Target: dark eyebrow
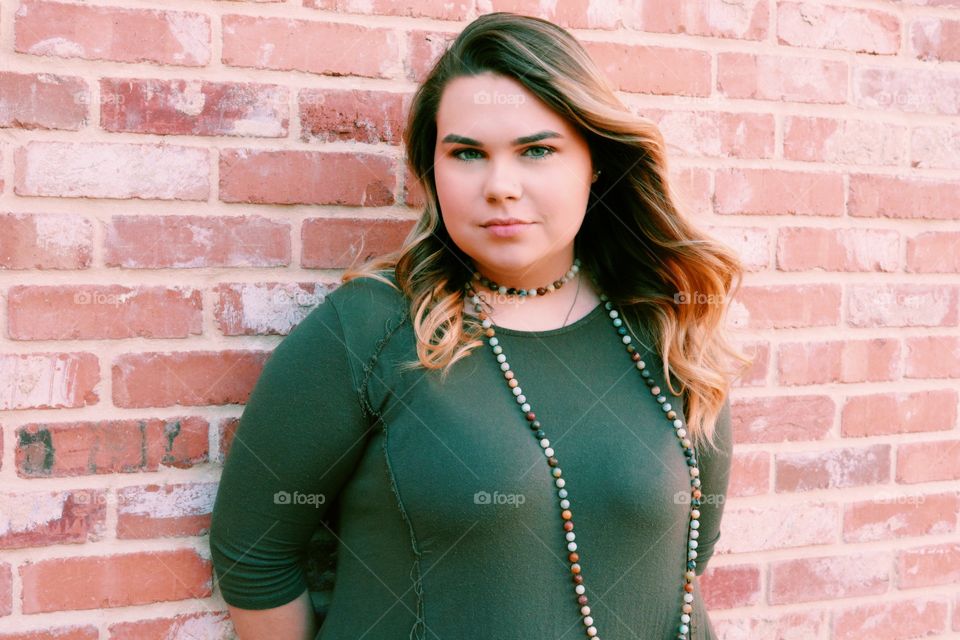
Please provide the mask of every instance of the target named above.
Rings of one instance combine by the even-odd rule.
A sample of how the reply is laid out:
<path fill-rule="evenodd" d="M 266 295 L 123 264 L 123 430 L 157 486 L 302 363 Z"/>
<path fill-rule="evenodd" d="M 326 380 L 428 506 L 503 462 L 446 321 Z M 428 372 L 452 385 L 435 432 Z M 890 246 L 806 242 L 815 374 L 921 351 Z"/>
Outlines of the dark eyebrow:
<path fill-rule="evenodd" d="M 562 134 L 549 130 L 545 130 L 528 136 L 519 137 L 512 142 L 516 146 L 527 144 L 549 138 L 563 138 Z M 456 134 L 449 134 L 442 139 L 442 143 L 458 143 L 471 146 L 480 147 L 484 146 L 482 143 L 474 139 Z"/>

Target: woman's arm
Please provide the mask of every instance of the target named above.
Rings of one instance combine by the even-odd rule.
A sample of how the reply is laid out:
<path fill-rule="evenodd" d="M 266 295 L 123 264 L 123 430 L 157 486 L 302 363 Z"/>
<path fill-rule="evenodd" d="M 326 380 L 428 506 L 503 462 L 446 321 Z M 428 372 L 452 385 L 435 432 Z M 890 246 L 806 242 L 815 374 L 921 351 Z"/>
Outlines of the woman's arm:
<path fill-rule="evenodd" d="M 313 640 L 317 633 L 316 618 L 312 607 L 309 591 L 304 591 L 300 596 L 285 605 L 265 610 L 252 610 L 242 609 L 228 605 L 230 616 L 239 640 L 257 640 L 263 638 L 274 640 Z"/>
<path fill-rule="evenodd" d="M 225 602 L 240 613 L 238 629 L 243 640 L 302 638 L 312 629 L 304 566 L 311 538 L 364 453 L 369 425 L 358 395 L 352 357 L 334 301 L 335 292 L 309 314 L 275 349 L 264 367 L 241 416 L 223 468 L 212 515 L 209 540 L 216 583 Z M 242 629 L 268 629 L 270 635 Z"/>

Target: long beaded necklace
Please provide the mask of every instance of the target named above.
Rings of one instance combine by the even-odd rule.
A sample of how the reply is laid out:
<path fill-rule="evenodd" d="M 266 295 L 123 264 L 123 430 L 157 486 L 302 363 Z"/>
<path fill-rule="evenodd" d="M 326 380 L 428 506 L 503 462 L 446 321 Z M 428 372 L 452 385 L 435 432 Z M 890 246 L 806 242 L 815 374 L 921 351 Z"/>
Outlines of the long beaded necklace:
<path fill-rule="evenodd" d="M 562 524 L 567 545 L 568 557 L 576 599 L 587 638 L 600 640 L 586 593 L 578 546 L 576 540 L 570 496 L 556 453 L 523 391 L 495 334 L 494 325 L 481 306 L 481 299 L 470 282 L 466 282 L 464 288 L 480 319 L 488 342 L 496 358 L 508 386 L 546 458 L 557 488 Z M 651 375 L 646 364 L 633 344 L 624 320 L 591 274 L 605 309 L 630 358 L 674 430 L 685 456 L 691 482 L 690 513 L 687 540 L 687 560 L 682 583 L 682 595 L 676 640 L 688 640 L 693 608 L 693 597 L 699 530 L 699 521 L 702 492 L 698 462 L 681 415 L 675 410 Z M 556 290 L 578 272 L 580 264 L 578 258 L 564 277 L 550 288 L 537 288 L 536 293 Z M 482 278 L 484 286 L 505 294 L 507 289 Z M 479 273 L 475 271 L 474 276 L 479 278 Z"/>

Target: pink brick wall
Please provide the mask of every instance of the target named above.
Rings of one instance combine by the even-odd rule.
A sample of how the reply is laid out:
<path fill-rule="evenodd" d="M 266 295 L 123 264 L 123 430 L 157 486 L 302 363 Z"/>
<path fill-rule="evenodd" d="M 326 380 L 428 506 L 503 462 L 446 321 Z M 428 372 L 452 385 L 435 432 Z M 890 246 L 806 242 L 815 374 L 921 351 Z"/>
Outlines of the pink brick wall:
<path fill-rule="evenodd" d="M 0 341 L 0 580 L 0 640 L 55 637 L 97 640 L 232 637 L 223 602 L 213 591 L 206 538 L 217 475 L 242 406 L 268 353 L 352 263 L 397 246 L 416 216 L 417 192 L 401 162 L 400 128 L 412 91 L 446 41 L 478 14 L 498 9 L 537 14 L 574 30 L 634 110 L 658 122 L 668 142 L 675 187 L 696 220 L 739 251 L 750 273 L 730 312 L 731 326 L 757 362 L 733 392 L 736 457 L 721 541 L 702 584 L 721 638 L 805 639 L 960 637 L 960 435 L 957 421 L 960 352 L 960 0 L 779 1 L 775 0 L 574 0 L 555 3 L 455 0 L 176 2 L 0 2 Z"/>

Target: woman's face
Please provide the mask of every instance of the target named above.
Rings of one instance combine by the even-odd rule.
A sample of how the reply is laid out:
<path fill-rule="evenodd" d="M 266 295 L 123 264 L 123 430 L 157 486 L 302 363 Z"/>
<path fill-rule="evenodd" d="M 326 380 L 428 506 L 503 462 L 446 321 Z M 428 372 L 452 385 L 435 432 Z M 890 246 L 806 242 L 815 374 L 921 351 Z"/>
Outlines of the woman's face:
<path fill-rule="evenodd" d="M 573 242 L 585 215 L 593 171 L 588 143 L 567 121 L 543 104 L 537 97 L 514 79 L 486 72 L 478 76 L 456 78 L 446 85 L 438 109 L 434 173 L 442 218 L 451 238 L 475 263 L 481 273 L 506 286 L 525 287 L 543 286 L 563 275 L 573 261 Z M 497 218 L 514 218 L 525 223 L 507 227 L 486 224 Z"/>

